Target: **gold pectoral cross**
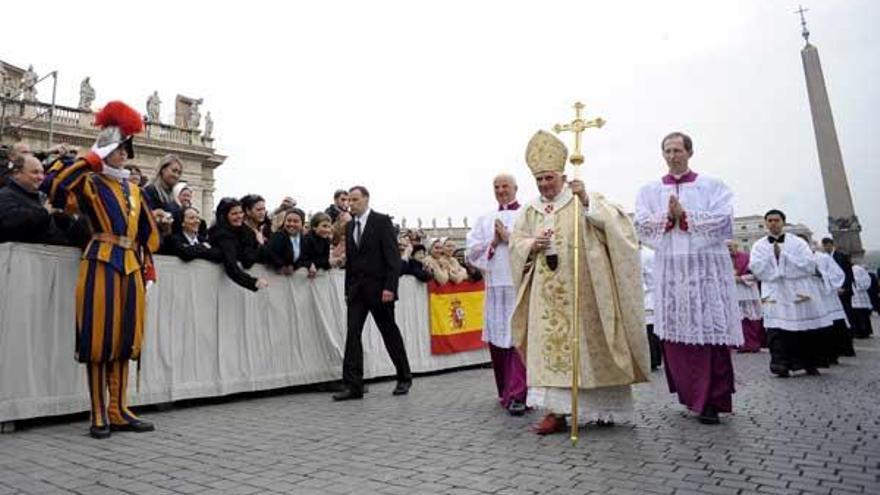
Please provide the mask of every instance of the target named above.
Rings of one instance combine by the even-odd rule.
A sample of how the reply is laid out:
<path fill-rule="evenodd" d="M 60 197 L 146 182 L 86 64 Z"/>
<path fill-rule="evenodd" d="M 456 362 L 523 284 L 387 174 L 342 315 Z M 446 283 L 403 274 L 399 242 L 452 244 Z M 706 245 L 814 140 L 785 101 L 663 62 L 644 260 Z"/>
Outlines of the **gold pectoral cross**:
<path fill-rule="evenodd" d="M 558 134 L 564 131 L 569 131 L 574 133 L 575 137 L 575 145 L 574 150 L 570 158 L 570 162 L 574 165 L 581 165 L 584 160 L 581 150 L 582 133 L 588 128 L 600 128 L 604 125 L 606 121 L 600 117 L 589 120 L 584 120 L 581 113 L 585 106 L 580 102 L 576 102 L 573 106 L 576 113 L 575 119 L 567 124 L 557 124 L 553 126 L 553 130 Z"/>

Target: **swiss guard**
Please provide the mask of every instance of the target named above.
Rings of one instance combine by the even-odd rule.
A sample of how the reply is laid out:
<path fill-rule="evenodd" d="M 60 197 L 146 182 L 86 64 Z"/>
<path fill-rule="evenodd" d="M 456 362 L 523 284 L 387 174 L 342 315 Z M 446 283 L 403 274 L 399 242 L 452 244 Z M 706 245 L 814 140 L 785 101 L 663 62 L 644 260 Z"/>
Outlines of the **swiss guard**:
<path fill-rule="evenodd" d="M 95 143 L 85 157 L 57 161 L 50 168 L 42 187 L 55 207 L 75 204 L 80 214 L 87 218 L 93 234 L 82 255 L 76 289 L 76 359 L 86 365 L 91 407 L 90 436 L 100 439 L 109 437 L 112 431 L 154 431 L 154 425 L 137 417 L 127 406 L 127 391 L 130 360 L 139 360 L 144 331 L 145 299 L 145 279 L 152 277 L 152 254 L 160 246 L 160 234 L 151 212 L 137 185 L 128 182 L 129 171 L 123 168 L 124 162 L 134 156 L 132 137 L 143 130 L 143 119 L 139 113 L 121 101 L 111 101 L 95 115 L 95 126 L 102 128 Z"/>

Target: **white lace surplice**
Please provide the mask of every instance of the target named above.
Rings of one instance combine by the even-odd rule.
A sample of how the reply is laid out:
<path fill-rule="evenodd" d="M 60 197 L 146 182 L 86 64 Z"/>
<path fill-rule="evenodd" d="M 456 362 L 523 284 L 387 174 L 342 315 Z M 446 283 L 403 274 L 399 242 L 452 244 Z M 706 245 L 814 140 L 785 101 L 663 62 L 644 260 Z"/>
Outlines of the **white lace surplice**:
<path fill-rule="evenodd" d="M 654 277 L 654 331 L 661 340 L 691 344 L 725 345 L 738 346 L 743 344 L 740 312 L 732 275 L 733 267 L 725 241 L 733 237 L 732 193 L 722 182 L 700 175 L 693 182 L 676 185 L 668 185 L 658 181 L 645 185 L 639 192 L 636 203 L 635 226 L 640 239 L 655 250 Z M 683 231 L 677 226 L 666 232 L 669 196 L 676 193 L 687 215 L 688 231 Z"/>
<path fill-rule="evenodd" d="M 494 237 L 494 224 L 496 219 L 501 220 L 508 232 L 512 230 L 515 221 L 521 210 L 494 211 L 478 218 L 472 229 L 468 232 L 466 240 L 466 257 L 468 262 L 483 272 L 486 287 L 483 332 L 483 341 L 488 342 L 498 347 L 507 348 L 513 346 L 510 326 L 510 317 L 514 309 L 516 296 L 511 275 L 509 248 L 507 244 L 500 244 L 490 253 L 491 243 Z"/>
<path fill-rule="evenodd" d="M 750 320 L 759 320 L 763 318 L 763 311 L 760 294 L 758 287 L 757 281 L 752 274 L 747 274 L 742 276 L 742 280 L 736 281 L 735 286 L 738 302 L 742 318 Z"/>
<path fill-rule="evenodd" d="M 861 265 L 853 265 L 853 288 L 852 307 L 860 309 L 871 309 L 872 307 L 869 296 L 867 291 L 870 287 L 871 280 L 870 275 Z"/>
<path fill-rule="evenodd" d="M 822 252 L 817 252 L 813 254 L 821 277 L 814 277 L 814 282 L 817 286 L 817 290 L 825 310 L 829 315 L 832 320 L 845 320 L 849 324 L 838 294 L 837 290 L 843 286 L 845 282 L 845 273 L 829 254 Z"/>
<path fill-rule="evenodd" d="M 793 331 L 805 331 L 818 329 L 832 325 L 833 320 L 822 301 L 813 278 L 816 271 L 816 262 L 812 252 L 806 242 L 794 235 L 786 235 L 784 242 L 779 244 L 782 248 L 778 261 L 774 253 L 774 244 L 770 243 L 766 236 L 753 245 L 750 258 L 750 271 L 762 282 L 761 293 L 764 306 L 764 327 Z"/>

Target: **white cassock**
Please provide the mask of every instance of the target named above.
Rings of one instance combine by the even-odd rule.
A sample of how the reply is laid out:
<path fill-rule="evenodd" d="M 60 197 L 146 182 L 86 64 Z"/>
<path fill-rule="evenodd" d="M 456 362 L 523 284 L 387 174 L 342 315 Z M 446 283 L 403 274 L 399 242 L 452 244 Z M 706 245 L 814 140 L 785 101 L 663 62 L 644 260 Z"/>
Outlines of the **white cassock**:
<path fill-rule="evenodd" d="M 868 291 L 871 283 L 870 274 L 862 266 L 854 264 L 852 267 L 853 271 L 853 288 L 852 307 L 862 309 L 871 309 L 872 307 Z"/>
<path fill-rule="evenodd" d="M 764 327 L 770 329 L 779 329 L 789 331 L 801 331 L 814 330 L 833 325 L 833 321 L 826 311 L 813 280 L 817 265 L 812 251 L 806 242 L 794 235 L 785 235 L 784 242 L 780 243 L 781 251 L 778 261 L 774 253 L 774 244 L 770 242 L 768 236 L 763 237 L 753 245 L 750 258 L 750 271 L 762 282 L 761 293 L 764 306 Z"/>
<path fill-rule="evenodd" d="M 736 284 L 738 300 L 742 319 L 759 320 L 763 317 L 763 311 L 757 279 L 752 274 L 744 274 Z"/>
<path fill-rule="evenodd" d="M 814 256 L 820 277 L 814 277 L 814 279 L 820 299 L 824 307 L 825 312 L 832 321 L 842 320 L 847 321 L 846 315 L 840 300 L 837 290 L 843 286 L 845 281 L 845 274 L 838 264 L 834 261 L 833 257 L 823 252 L 815 252 Z"/>
<path fill-rule="evenodd" d="M 654 264 L 654 251 L 643 245 L 640 249 L 641 270 L 644 295 L 645 315 L 645 321 L 646 325 L 654 325 L 654 278 L 653 274 Z"/>
<path fill-rule="evenodd" d="M 759 320 L 763 318 L 763 309 L 761 303 L 761 298 L 757 280 L 753 274 L 744 274 L 736 282 L 735 286 L 742 319 L 755 320 Z"/>
<path fill-rule="evenodd" d="M 491 243 L 494 237 L 494 224 L 496 219 L 500 220 L 508 232 L 512 231 L 515 221 L 521 210 L 505 210 L 493 211 L 478 218 L 473 227 L 467 234 L 466 243 L 466 258 L 469 263 L 483 272 L 486 289 L 484 310 L 483 341 L 488 342 L 497 347 L 506 348 L 513 347 L 510 327 L 510 317 L 514 309 L 516 296 L 511 271 L 508 243 L 500 244 L 492 250 Z"/>
<path fill-rule="evenodd" d="M 686 344 L 736 346 L 744 344 L 739 307 L 734 286 L 733 267 L 725 241 L 733 237 L 733 217 L 732 194 L 728 187 L 719 180 L 697 175 L 695 180 L 680 184 L 667 184 L 660 180 L 649 183 L 640 189 L 636 201 L 635 222 L 636 230 L 643 243 L 654 249 L 654 332 L 661 340 Z M 671 195 L 676 195 L 687 216 L 687 232 L 676 226 L 667 231 L 668 201 Z"/>

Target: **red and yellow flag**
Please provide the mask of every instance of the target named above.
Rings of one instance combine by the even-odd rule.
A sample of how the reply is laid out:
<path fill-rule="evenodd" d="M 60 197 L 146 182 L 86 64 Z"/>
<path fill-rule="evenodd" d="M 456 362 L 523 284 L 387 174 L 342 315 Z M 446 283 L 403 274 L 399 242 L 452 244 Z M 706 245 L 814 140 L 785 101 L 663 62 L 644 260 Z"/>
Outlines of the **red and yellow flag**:
<path fill-rule="evenodd" d="M 478 349 L 483 347 L 482 337 L 484 296 L 484 283 L 467 281 L 457 284 L 438 284 L 431 280 L 428 284 L 429 296 L 429 308 L 431 327 L 431 350 L 433 354 L 448 354 Z"/>

